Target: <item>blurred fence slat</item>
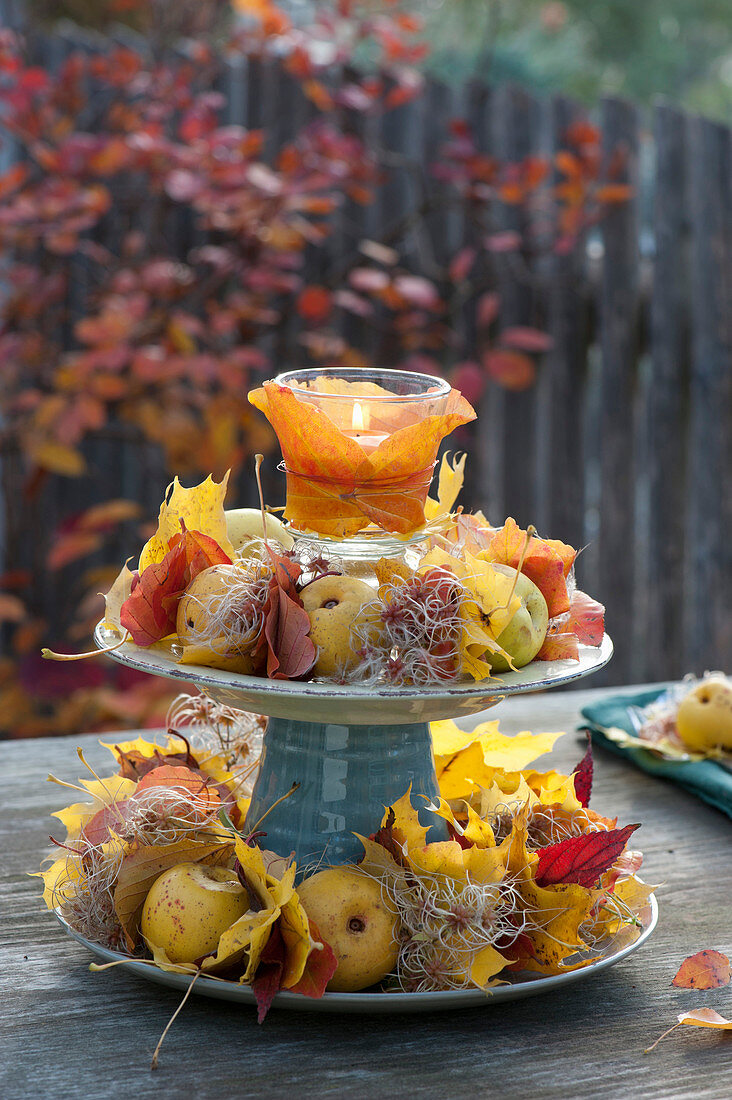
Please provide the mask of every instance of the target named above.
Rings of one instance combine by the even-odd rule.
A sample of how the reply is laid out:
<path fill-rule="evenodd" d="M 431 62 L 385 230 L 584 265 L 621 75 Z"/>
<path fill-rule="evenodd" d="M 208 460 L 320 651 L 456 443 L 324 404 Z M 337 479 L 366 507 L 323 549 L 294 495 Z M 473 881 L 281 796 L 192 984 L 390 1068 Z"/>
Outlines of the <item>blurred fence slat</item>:
<path fill-rule="evenodd" d="M 732 416 L 732 131 L 662 104 L 654 110 L 651 128 L 632 104 L 608 98 L 599 110 L 605 160 L 624 150 L 623 174 L 635 190 L 632 200 L 611 207 L 585 250 L 534 258 L 531 250 L 491 255 L 493 285 L 502 298 L 501 326 L 528 325 L 548 330 L 554 344 L 540 363 L 536 387 L 512 394 L 491 383 L 480 403 L 478 422 L 458 441 L 471 451 L 464 506 L 483 509 L 495 524 L 511 513 L 521 524 L 536 523 L 541 533 L 588 548 L 578 561 L 578 583 L 606 603 L 617 656 L 597 681 L 614 683 L 678 677 L 689 670 L 732 667 Z M 527 156 L 551 156 L 565 145 L 567 126 L 587 112 L 562 96 L 540 101 L 520 87 L 492 88 L 476 80 L 457 90 L 428 77 L 422 96 L 383 117 L 344 107 L 337 118 L 346 131 L 388 157 L 388 173 L 368 206 L 346 199 L 331 217 L 333 233 L 323 249 L 305 251 L 304 278 L 338 290 L 362 239 L 401 244 L 404 265 L 431 279 L 482 233 L 523 228 L 521 207 L 496 204 L 496 222 L 481 228 L 470 205 L 431 174 L 453 117 L 468 118 L 479 152 L 517 163 Z M 23 500 L 24 460 L 11 450 L 0 456 L 4 503 L 0 570 L 27 563 L 29 544 L 34 567 L 41 572 L 53 524 L 107 496 L 134 497 L 153 515 L 168 477 L 161 451 L 117 423 L 84 444 L 91 478 L 52 484 L 32 500 Z M 280 61 L 256 58 L 227 60 L 217 87 L 225 98 L 221 122 L 265 131 L 264 157 L 271 160 L 318 111 Z M 338 329 L 346 342 L 380 365 L 394 361 L 395 348 L 378 325 L 344 313 Z M 291 311 L 265 345 L 278 369 L 306 361 L 299 319 Z M 447 371 L 457 355 L 479 359 L 475 319 L 460 299 L 447 321 L 458 338 L 444 360 Z M 135 220 L 134 196 L 120 196 L 98 239 L 113 251 Z M 35 61 L 52 69 L 72 47 L 90 48 L 83 35 L 76 44 L 65 35 L 34 41 Z M 77 581 L 61 586 L 55 576 L 42 582 L 37 597 L 62 618 Z M 183 253 L 198 241 L 194 220 L 183 216 L 165 229 Z M 241 474 L 239 504 L 255 503 L 253 478 Z M 266 476 L 266 495 L 279 499 L 283 480 L 273 467 Z M 81 268 L 70 305 L 69 336 L 84 287 Z M 17 20 L 20 5 L 0 0 L 0 14 Z M 349 74 L 333 69 L 327 86 Z M 148 211 L 153 234 L 157 212 Z M 120 546 L 120 561 L 131 548 Z"/>
<path fill-rule="evenodd" d="M 686 662 L 705 668 L 720 668 L 721 659 L 729 658 L 731 565 L 730 540 L 732 529 L 729 498 L 730 415 L 732 394 L 732 271 L 730 191 L 730 132 L 726 128 L 700 118 L 689 119 L 689 174 L 690 182 L 692 306 L 692 350 L 688 450 L 689 471 L 687 501 L 687 590 L 685 636 Z"/>

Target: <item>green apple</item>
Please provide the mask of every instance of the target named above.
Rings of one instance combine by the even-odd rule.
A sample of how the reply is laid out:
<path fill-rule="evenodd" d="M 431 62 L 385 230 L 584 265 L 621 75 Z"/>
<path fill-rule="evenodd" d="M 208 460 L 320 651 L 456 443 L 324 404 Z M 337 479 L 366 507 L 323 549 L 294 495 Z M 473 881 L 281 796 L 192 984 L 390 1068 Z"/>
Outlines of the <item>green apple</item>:
<path fill-rule="evenodd" d="M 338 960 L 338 966 L 327 987 L 328 991 L 357 991 L 368 987 L 383 979 L 395 967 L 398 955 L 397 918 L 384 904 L 380 882 L 354 867 L 338 866 L 321 871 L 303 881 L 298 888 L 299 899 L 308 917 L 314 921 L 322 938 L 329 944 Z"/>
<path fill-rule="evenodd" d="M 242 556 L 246 556 L 252 543 L 257 539 L 263 539 L 264 527 L 261 510 L 253 508 L 241 508 L 225 511 L 227 534 L 236 552 Z M 276 542 L 285 549 L 291 549 L 294 544 L 294 540 L 283 523 L 276 517 L 270 514 L 266 514 L 266 529 L 268 538 Z"/>
<path fill-rule="evenodd" d="M 216 950 L 221 935 L 249 910 L 249 899 L 235 872 L 224 867 L 214 867 L 192 862 L 185 862 L 172 867 L 158 877 L 149 891 L 144 903 L 141 920 L 141 931 L 146 940 L 163 949 L 172 963 L 192 963 Z"/>
<path fill-rule="evenodd" d="M 194 663 L 249 675 L 257 672 L 252 652 L 259 633 L 253 630 L 253 636 L 245 641 L 243 635 L 239 645 L 235 634 L 227 638 L 227 627 L 231 626 L 232 615 L 227 622 L 222 621 L 220 610 L 223 600 L 232 589 L 239 585 L 245 590 L 250 575 L 236 565 L 223 564 L 208 567 L 195 576 L 179 601 L 176 619 L 176 632 L 183 649 L 182 664 Z M 241 626 L 242 620 L 234 615 L 232 620 Z"/>
<path fill-rule="evenodd" d="M 732 684 L 727 678 L 720 675 L 713 675 L 704 679 L 684 697 L 679 705 L 677 716 L 677 727 L 679 734 L 686 745 L 694 751 L 705 753 L 717 749 L 732 750 Z"/>
<path fill-rule="evenodd" d="M 364 581 L 347 575 L 323 576 L 308 584 L 302 589 L 300 596 L 310 620 L 310 636 L 319 653 L 312 673 L 317 676 L 331 677 L 356 665 L 360 659 L 357 650 L 359 645 L 352 633 L 352 628 L 356 621 L 362 618 L 362 607 L 377 600 L 376 590 Z"/>
<path fill-rule="evenodd" d="M 511 656 L 516 669 L 522 667 L 531 662 L 539 651 L 546 636 L 548 625 L 548 608 L 545 598 L 535 583 L 526 574 L 520 573 L 516 582 L 515 594 L 521 602 L 521 606 L 495 641 Z M 498 654 L 490 654 L 488 658 L 492 671 L 504 672 L 511 668 L 505 658 Z M 513 579 L 516 575 L 516 571 L 513 567 L 497 563 L 491 563 L 493 568 Z"/>

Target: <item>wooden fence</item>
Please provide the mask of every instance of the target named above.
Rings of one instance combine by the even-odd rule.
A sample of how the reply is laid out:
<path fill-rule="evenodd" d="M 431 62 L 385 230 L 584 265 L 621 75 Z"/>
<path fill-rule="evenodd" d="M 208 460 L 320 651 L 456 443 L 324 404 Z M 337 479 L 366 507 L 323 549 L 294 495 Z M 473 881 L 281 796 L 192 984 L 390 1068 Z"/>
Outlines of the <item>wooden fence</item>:
<path fill-rule="evenodd" d="M 679 677 L 689 670 L 732 669 L 732 493 L 730 489 L 732 354 L 732 133 L 725 127 L 662 104 L 648 118 L 630 103 L 610 98 L 601 102 L 596 115 L 608 153 L 621 145 L 628 151 L 626 171 L 636 197 L 611 209 L 584 255 L 552 256 L 528 283 L 507 262 L 496 268 L 505 324 L 541 324 L 554 338 L 533 390 L 510 394 L 493 385 L 483 400 L 470 445 L 470 474 L 464 505 L 482 508 L 495 524 L 509 514 L 549 535 L 585 547 L 577 568 L 580 586 L 607 604 L 607 625 L 616 645 L 616 658 L 594 683 L 636 682 Z M 523 89 L 472 84 L 456 90 L 430 80 L 424 95 L 382 119 L 353 120 L 368 140 L 427 165 L 435 161 L 437 135 L 451 116 L 468 117 L 484 152 L 512 160 L 557 149 L 579 108 L 562 97 L 539 100 Z M 8 553 L 32 544 L 39 568 L 46 545 L 39 532 L 50 530 L 57 518 L 111 495 L 139 498 L 152 515 L 168 477 L 156 449 L 139 441 L 104 435 L 89 441 L 87 451 L 95 478 L 85 482 L 83 502 L 76 483 L 61 482 L 38 503 L 22 510 L 15 496 L 20 460 L 8 454 L 3 462 Z M 269 154 L 292 135 L 311 110 L 295 82 L 277 64 L 254 60 L 231 63 L 221 83 L 227 122 L 266 128 Z M 419 180 L 408 169 L 395 167 L 368 208 L 346 207 L 328 249 L 327 264 L 337 271 L 340 259 L 363 236 L 378 240 L 388 226 L 419 208 Z M 465 213 L 453 209 L 420 226 L 438 263 L 472 238 Z M 294 333 L 284 329 L 276 337 L 277 360 L 283 364 L 300 360 Z M 361 345 L 377 362 L 385 349 L 361 332 Z M 56 40 L 48 64 L 55 63 L 72 43 Z M 43 597 L 50 603 L 59 596 L 49 580 Z M 251 502 L 249 479 L 242 483 L 242 504 Z"/>

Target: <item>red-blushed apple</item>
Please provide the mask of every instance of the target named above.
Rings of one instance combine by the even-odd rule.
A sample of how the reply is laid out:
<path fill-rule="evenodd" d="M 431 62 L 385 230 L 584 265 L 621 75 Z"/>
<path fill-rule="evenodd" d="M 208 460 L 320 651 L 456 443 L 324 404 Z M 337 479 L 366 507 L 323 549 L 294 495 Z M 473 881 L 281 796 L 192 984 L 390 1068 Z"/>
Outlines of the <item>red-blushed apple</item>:
<path fill-rule="evenodd" d="M 250 909 L 248 896 L 233 870 L 185 861 L 162 873 L 151 886 L 144 903 L 141 920 L 141 931 L 146 940 L 163 949 L 172 963 L 192 963 L 216 950 L 221 934 Z"/>

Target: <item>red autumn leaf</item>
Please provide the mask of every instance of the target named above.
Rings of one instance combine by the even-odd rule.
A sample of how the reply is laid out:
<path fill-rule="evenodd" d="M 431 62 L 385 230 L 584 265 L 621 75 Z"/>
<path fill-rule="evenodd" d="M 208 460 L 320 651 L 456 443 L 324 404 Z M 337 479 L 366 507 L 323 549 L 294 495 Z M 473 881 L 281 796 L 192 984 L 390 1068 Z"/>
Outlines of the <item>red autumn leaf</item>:
<path fill-rule="evenodd" d="M 86 824 L 82 830 L 82 835 L 91 845 L 100 845 L 110 839 L 110 830 L 119 832 L 122 825 L 127 819 L 130 805 L 129 799 L 114 802 L 98 811 Z"/>
<path fill-rule="evenodd" d="M 585 593 L 578 590 L 573 593 L 570 602 L 569 619 L 566 625 L 566 630 L 574 632 L 581 643 L 593 646 L 599 646 L 604 636 L 604 617 L 605 609 L 603 605 Z"/>
<path fill-rule="evenodd" d="M 619 183 L 611 183 L 599 186 L 594 193 L 596 201 L 609 204 L 622 203 L 627 201 L 633 197 L 634 189 L 631 185 Z"/>
<path fill-rule="evenodd" d="M 472 268 L 477 255 L 476 249 L 470 246 L 466 246 L 456 253 L 449 265 L 449 275 L 452 281 L 458 283 L 462 282 L 466 279 Z"/>
<path fill-rule="evenodd" d="M 309 635 L 310 619 L 300 600 L 296 600 L 279 584 L 273 583 L 265 612 L 265 634 L 268 646 L 267 676 L 274 679 L 297 679 L 306 675 L 312 668 L 316 659 L 315 647 Z"/>
<path fill-rule="evenodd" d="M 579 660 L 578 638 L 576 634 L 566 632 L 558 633 L 548 633 L 535 659 L 540 661 Z"/>
<path fill-rule="evenodd" d="M 172 753 L 163 753 L 156 749 L 153 757 L 147 757 L 135 749 L 125 753 L 115 744 L 114 751 L 120 766 L 118 774 L 124 778 L 138 780 L 153 770 L 164 765 L 178 766 L 182 765 L 191 768 L 191 765 L 195 765 L 195 760 L 189 752 Z"/>
<path fill-rule="evenodd" d="M 325 287 L 313 285 L 305 288 L 297 298 L 297 311 L 306 321 L 315 322 L 322 322 L 327 318 L 331 310 L 332 300 L 332 293 Z"/>
<path fill-rule="evenodd" d="M 533 362 L 525 354 L 515 351 L 498 348 L 487 351 L 483 357 L 483 366 L 492 378 L 506 389 L 517 392 L 530 388 L 535 379 L 536 369 Z"/>
<path fill-rule="evenodd" d="M 261 655 L 266 650 L 268 678 L 276 679 L 298 679 L 306 676 L 315 663 L 316 653 L 314 645 L 309 635 L 310 621 L 297 592 L 296 583 L 301 573 L 301 567 L 296 563 L 276 553 L 270 548 L 269 555 L 274 567 L 274 575 L 271 580 L 268 597 L 264 609 L 264 628 L 257 642 L 257 650 Z"/>
<path fill-rule="evenodd" d="M 174 632 L 175 628 L 178 601 L 185 590 L 188 572 L 182 545 L 180 544 L 167 553 L 161 562 L 151 564 L 133 579 L 130 596 L 125 600 L 120 611 L 120 625 L 131 634 L 136 645 L 147 646 Z"/>
<path fill-rule="evenodd" d="M 500 342 L 504 346 L 521 351 L 530 352 L 545 352 L 553 347 L 553 341 L 550 335 L 540 330 L 525 326 L 513 326 L 502 330 L 499 335 Z"/>
<path fill-rule="evenodd" d="M 148 646 L 174 632 L 178 602 L 191 580 L 207 567 L 218 564 L 231 564 L 231 560 L 213 539 L 199 532 L 188 531 L 181 520 L 183 532 L 169 541 L 170 548 L 161 562 L 149 565 L 133 581 L 131 593 L 122 606 L 120 614 L 121 627 L 129 631 L 136 645 Z"/>
<path fill-rule="evenodd" d="M 297 983 L 291 987 L 291 991 L 315 999 L 322 997 L 330 980 L 333 976 L 338 965 L 338 959 L 330 946 L 322 937 L 316 925 L 311 919 L 309 922 L 311 938 L 322 946 L 312 948 L 308 957 L 303 975 Z"/>
<path fill-rule="evenodd" d="M 487 329 L 497 319 L 500 309 L 500 298 L 498 294 L 494 292 L 487 292 L 479 298 L 476 308 L 476 321 L 480 329 Z"/>
<path fill-rule="evenodd" d="M 582 759 L 573 770 L 575 793 L 579 801 L 583 807 L 587 807 L 590 801 L 594 771 L 591 738 L 588 733 L 588 746 L 585 754 Z"/>
<path fill-rule="evenodd" d="M 593 886 L 604 872 L 609 869 L 624 849 L 632 833 L 638 828 L 640 824 L 632 824 L 621 829 L 603 830 L 571 837 L 542 849 L 535 870 L 535 879 L 538 886 L 574 883 L 588 888 Z"/>
<path fill-rule="evenodd" d="M 220 802 L 218 791 L 203 778 L 201 774 L 185 766 L 164 764 L 147 772 L 139 781 L 136 788 L 136 792 L 155 787 L 172 787 L 185 789 L 200 800 L 207 801 L 213 804 Z"/>
<path fill-rule="evenodd" d="M 470 404 L 476 406 L 486 387 L 486 381 L 485 374 L 477 363 L 470 361 L 457 363 L 453 371 L 451 380 L 455 388 L 459 390 Z"/>
<path fill-rule="evenodd" d="M 678 988 L 691 989 L 710 989 L 729 984 L 732 976 L 729 957 L 715 950 L 705 949 L 685 959 L 671 983 Z"/>
<path fill-rule="evenodd" d="M 266 1017 L 272 1004 L 274 997 L 281 987 L 281 981 L 286 958 L 286 947 L 280 931 L 279 921 L 273 925 L 271 933 L 260 958 L 255 976 L 251 983 L 251 987 L 257 1002 L 257 1021 L 260 1025 Z"/>
<path fill-rule="evenodd" d="M 505 231 L 489 235 L 484 238 L 484 244 L 487 249 L 492 252 L 505 252 L 516 251 L 521 247 L 522 239 L 519 233 L 512 231 Z"/>

